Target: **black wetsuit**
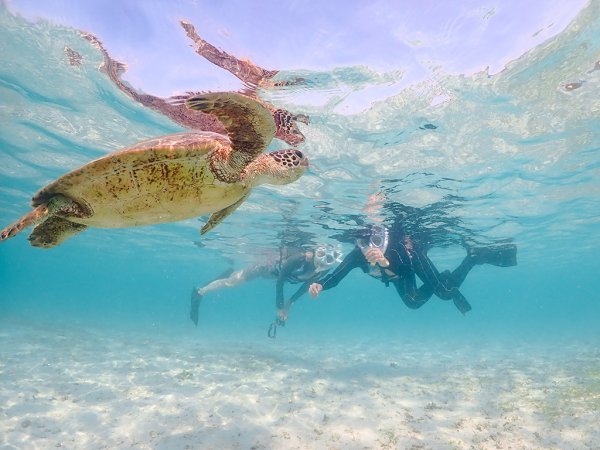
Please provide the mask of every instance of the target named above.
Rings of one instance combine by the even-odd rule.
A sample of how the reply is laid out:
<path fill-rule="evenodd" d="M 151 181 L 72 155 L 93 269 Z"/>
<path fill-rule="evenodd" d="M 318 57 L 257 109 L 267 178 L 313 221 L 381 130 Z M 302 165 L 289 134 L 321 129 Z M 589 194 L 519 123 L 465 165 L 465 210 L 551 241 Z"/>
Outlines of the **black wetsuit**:
<path fill-rule="evenodd" d="M 346 257 L 338 267 L 321 282 L 324 290 L 333 288 L 352 270 L 359 267 L 366 273 L 381 280 L 387 286 L 393 284 L 406 306 L 412 309 L 417 309 L 424 305 L 434 294 L 444 300 L 452 300 L 456 306 L 463 314 L 469 311 L 472 307 L 458 289 L 461 285 L 469 272 L 475 264 L 487 262 L 472 256 L 467 255 L 460 265 L 451 274 L 449 271 L 439 272 L 427 255 L 427 249 L 414 242 L 408 245 L 407 235 L 391 230 L 389 237 L 389 243 L 384 255 L 389 262 L 389 266 L 385 268 L 378 265 L 371 266 L 366 259 L 361 249 L 357 246 Z M 422 281 L 422 285 L 417 288 L 416 275 Z M 514 265 L 507 262 L 495 265 Z M 516 246 L 513 253 L 516 259 Z"/>

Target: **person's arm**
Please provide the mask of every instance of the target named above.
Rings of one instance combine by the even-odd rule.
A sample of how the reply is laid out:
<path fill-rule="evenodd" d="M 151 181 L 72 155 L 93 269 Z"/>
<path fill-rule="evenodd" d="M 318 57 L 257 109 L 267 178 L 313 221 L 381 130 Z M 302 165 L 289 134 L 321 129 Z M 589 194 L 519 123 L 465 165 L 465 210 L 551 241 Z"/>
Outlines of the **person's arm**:
<path fill-rule="evenodd" d="M 279 273 L 276 285 L 276 307 L 279 309 L 283 309 L 284 305 L 284 293 L 283 289 L 285 282 L 294 270 L 300 268 L 305 261 L 305 254 L 301 253 L 290 257 L 284 262 Z"/>
<path fill-rule="evenodd" d="M 278 310 L 278 317 L 283 323 L 287 320 L 291 306 L 303 295 L 308 291 L 311 282 L 310 280 L 303 283 L 292 296 L 289 300 L 285 302 L 284 306 Z"/>
<path fill-rule="evenodd" d="M 344 259 L 336 269 L 332 273 L 328 275 L 319 283 L 322 287 L 323 291 L 334 287 L 351 271 L 357 267 L 361 267 L 365 273 L 368 271 L 367 262 L 360 248 L 355 247 Z"/>
<path fill-rule="evenodd" d="M 312 282 L 311 280 L 310 280 L 303 283 L 302 284 L 290 298 L 289 301 L 290 305 L 291 304 L 295 302 L 307 292 L 309 287 Z"/>

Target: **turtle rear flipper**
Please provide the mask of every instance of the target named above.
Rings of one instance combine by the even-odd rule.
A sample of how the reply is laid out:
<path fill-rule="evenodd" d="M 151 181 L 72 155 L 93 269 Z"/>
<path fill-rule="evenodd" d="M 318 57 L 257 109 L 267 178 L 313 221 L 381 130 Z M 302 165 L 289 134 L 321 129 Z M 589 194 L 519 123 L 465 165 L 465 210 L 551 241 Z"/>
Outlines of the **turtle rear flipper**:
<path fill-rule="evenodd" d="M 60 244 L 69 238 L 79 233 L 88 227 L 85 225 L 72 222 L 67 219 L 56 216 L 54 216 L 35 227 L 28 239 L 33 247 L 50 248 Z"/>
<path fill-rule="evenodd" d="M 27 227 L 38 224 L 46 219 L 50 213 L 48 205 L 46 203 L 42 203 L 13 224 L 0 231 L 0 241 L 3 241 L 13 237 Z"/>
<path fill-rule="evenodd" d="M 232 92 L 210 93 L 196 95 L 185 100 L 186 106 L 191 109 L 214 115 L 220 120 L 226 129 L 234 151 L 244 159 L 246 164 L 251 161 L 267 147 L 275 135 L 276 129 L 274 121 L 270 111 L 261 103 L 256 100 L 241 94 Z"/>
<path fill-rule="evenodd" d="M 39 225 L 36 229 L 46 221 L 52 219 L 57 212 L 67 213 L 80 212 L 81 207 L 70 199 L 62 195 L 47 193 L 42 189 L 32 200 L 32 203 L 35 208 L 13 224 L 0 232 L 0 242 L 13 237 L 24 229 L 30 226 L 34 226 Z"/>

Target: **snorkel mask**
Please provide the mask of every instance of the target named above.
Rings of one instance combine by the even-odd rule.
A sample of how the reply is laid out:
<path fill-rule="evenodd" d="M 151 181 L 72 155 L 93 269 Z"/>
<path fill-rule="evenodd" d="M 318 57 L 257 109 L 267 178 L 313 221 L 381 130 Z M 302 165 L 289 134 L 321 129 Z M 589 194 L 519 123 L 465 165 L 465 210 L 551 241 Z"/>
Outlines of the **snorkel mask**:
<path fill-rule="evenodd" d="M 315 267 L 316 272 L 320 272 L 328 270 L 335 264 L 341 262 L 343 257 L 343 252 L 339 243 L 337 246 L 329 245 L 319 245 L 314 251 L 314 255 L 313 259 Z"/>
<path fill-rule="evenodd" d="M 361 238 L 357 239 L 357 244 L 363 252 L 370 248 L 377 248 L 381 250 L 384 255 L 386 251 L 388 246 L 389 239 L 389 235 L 388 230 L 385 226 L 379 225 L 375 225 L 371 227 L 368 237 Z"/>

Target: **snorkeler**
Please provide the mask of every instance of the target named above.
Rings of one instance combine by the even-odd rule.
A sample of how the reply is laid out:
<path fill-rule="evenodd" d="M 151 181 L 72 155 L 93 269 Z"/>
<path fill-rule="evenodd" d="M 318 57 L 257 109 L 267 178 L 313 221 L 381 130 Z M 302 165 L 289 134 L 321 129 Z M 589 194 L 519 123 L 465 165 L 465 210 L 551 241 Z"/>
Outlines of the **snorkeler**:
<path fill-rule="evenodd" d="M 313 250 L 309 250 L 305 252 L 299 253 L 287 259 L 281 266 L 276 287 L 276 303 L 277 313 L 275 321 L 271 324 L 268 333 L 269 337 L 276 338 L 276 326 L 284 326 L 288 318 L 289 312 L 292 306 L 300 297 L 306 293 L 311 285 L 323 279 L 332 267 L 342 261 L 343 253 L 340 246 L 320 245 Z M 286 281 L 292 283 L 303 283 L 288 300 L 284 302 L 284 297 L 283 286 Z"/>
<path fill-rule="evenodd" d="M 139 103 L 168 117 L 175 122 L 187 128 L 204 131 L 209 131 L 221 134 L 226 134 L 226 130 L 221 122 L 213 116 L 187 108 L 182 101 L 195 94 L 190 93 L 186 95 L 165 99 L 138 91 L 124 81 L 121 77 L 126 69 L 126 65 L 112 58 L 99 39 L 90 33 L 82 32 L 82 36 L 100 50 L 104 59 L 101 69 L 120 90 Z M 271 79 L 278 71 L 268 71 L 259 67 L 248 61 L 241 61 L 233 56 L 219 50 L 199 37 L 190 23 L 182 21 L 181 24 L 187 34 L 196 43 L 196 52 L 215 64 L 231 72 L 246 84 L 246 88 L 243 94 L 259 100 L 256 91 L 256 87 L 281 86 L 286 84 L 269 83 L 261 81 Z M 297 121 L 308 125 L 309 121 L 308 116 L 301 114 L 296 115 L 284 109 L 277 108 L 270 104 L 264 103 L 265 107 L 269 109 L 273 117 L 276 127 L 275 137 L 284 141 L 289 145 L 296 146 L 305 141 L 305 137 L 297 126 Z"/>
<path fill-rule="evenodd" d="M 319 245 L 314 249 L 307 250 L 286 248 L 282 249 L 280 257 L 271 259 L 267 262 L 255 265 L 248 268 L 224 275 L 200 288 L 193 288 L 191 297 L 190 317 L 197 327 L 199 315 L 199 307 L 203 297 L 210 292 L 224 288 L 234 287 L 258 277 L 276 279 L 276 300 L 277 316 L 269 331 L 271 337 L 275 336 L 277 325 L 284 325 L 291 307 L 303 294 L 307 292 L 310 284 L 321 280 L 334 265 L 340 263 L 343 255 L 340 247 L 335 247 L 328 245 Z M 283 288 L 286 282 L 292 284 L 303 283 L 286 302 Z"/>
<path fill-rule="evenodd" d="M 382 281 L 386 286 L 393 285 L 407 307 L 417 309 L 422 306 L 434 295 L 444 300 L 452 300 L 459 311 L 464 314 L 472 308 L 459 289 L 469 272 L 475 265 L 488 264 L 503 267 L 515 266 L 517 249 L 513 243 L 499 246 L 475 248 L 467 248 L 467 254 L 461 264 L 452 272 L 447 270 L 440 273 L 427 255 L 427 248 L 415 241 L 397 225 L 390 229 L 380 225 L 375 225 L 366 230 L 365 234 L 356 241 L 356 246 L 333 272 L 321 281 L 311 284 L 308 291 L 312 297 L 317 297 L 321 291 L 333 288 L 353 269 L 359 267 L 367 274 Z M 422 281 L 422 285 L 417 288 L 416 275 Z"/>

